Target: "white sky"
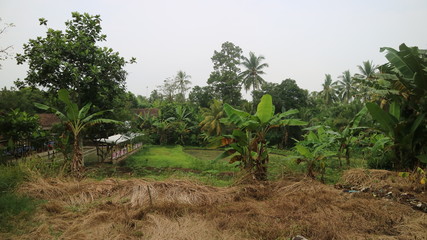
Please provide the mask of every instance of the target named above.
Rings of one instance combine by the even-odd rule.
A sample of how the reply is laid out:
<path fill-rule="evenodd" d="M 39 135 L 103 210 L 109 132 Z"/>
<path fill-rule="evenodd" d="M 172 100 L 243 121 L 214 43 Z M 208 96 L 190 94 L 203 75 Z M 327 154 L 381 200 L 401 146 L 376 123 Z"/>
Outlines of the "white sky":
<path fill-rule="evenodd" d="M 300 87 L 312 91 L 320 91 L 325 72 L 331 74 L 334 80 L 344 71 L 349 69 L 353 75 L 362 61 L 373 60 L 377 65 L 386 62 L 384 54 L 379 52 L 379 48 L 385 46 L 396 48 L 403 42 L 410 46 L 417 46 L 427 49 L 427 0 L 417 0 L 289 0 L 150 0 L 121 1 L 115 0 L 75 0 L 71 1 L 59 0 L 0 0 L 0 16 L 4 22 L 16 24 L 0 37 L 0 49 L 12 44 L 14 54 L 23 52 L 22 45 L 30 39 L 39 36 L 45 36 L 46 28 L 39 25 L 38 18 L 42 17 L 48 20 L 48 27 L 56 29 L 64 29 L 64 21 L 71 19 L 71 11 L 84 12 L 101 15 L 103 31 L 107 36 L 105 45 L 120 53 L 124 58 L 136 57 L 139 63 L 125 67 L 129 74 L 127 80 L 127 88 L 134 93 L 148 96 L 165 78 L 174 76 L 179 69 L 191 75 L 193 84 L 204 86 L 213 68 L 211 60 L 214 50 L 220 50 L 223 42 L 230 41 L 243 49 L 245 57 L 251 51 L 265 56 L 267 62 L 270 66 L 266 71 L 265 80 L 278 83 L 287 78 L 294 78 Z M 2 62 L 3 67 L 0 71 L 0 87 L 13 85 L 13 80 L 26 78 L 27 66 L 17 65 L 14 57 Z"/>

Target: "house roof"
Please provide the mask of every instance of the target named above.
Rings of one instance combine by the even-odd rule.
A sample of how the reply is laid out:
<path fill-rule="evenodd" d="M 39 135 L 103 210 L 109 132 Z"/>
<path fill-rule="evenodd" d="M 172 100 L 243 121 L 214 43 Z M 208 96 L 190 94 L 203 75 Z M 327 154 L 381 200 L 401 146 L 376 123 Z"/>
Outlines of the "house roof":
<path fill-rule="evenodd" d="M 117 144 L 128 141 L 134 138 L 143 135 L 139 133 L 131 133 L 129 134 L 125 134 L 127 135 L 122 134 L 118 134 L 110 136 L 107 138 L 105 138 L 97 139 L 97 141 L 105 143 L 113 144 Z"/>
<path fill-rule="evenodd" d="M 39 118 L 39 123 L 42 128 L 42 129 L 47 130 L 47 129 L 51 129 L 53 125 L 61 122 L 59 118 L 59 117 L 54 114 L 50 113 L 40 113 L 42 114 L 37 114 Z"/>

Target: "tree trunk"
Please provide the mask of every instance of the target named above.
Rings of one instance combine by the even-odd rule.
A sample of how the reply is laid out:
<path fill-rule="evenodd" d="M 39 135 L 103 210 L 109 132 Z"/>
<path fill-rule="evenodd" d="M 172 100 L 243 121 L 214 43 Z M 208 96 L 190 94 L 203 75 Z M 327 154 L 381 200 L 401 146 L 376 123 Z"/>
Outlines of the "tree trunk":
<path fill-rule="evenodd" d="M 346 145 L 345 149 L 345 153 L 347 166 L 350 166 L 350 149 L 348 145 Z"/>
<path fill-rule="evenodd" d="M 79 177 L 81 176 L 81 173 L 83 169 L 83 156 L 80 144 L 80 137 L 75 135 L 74 138 L 73 149 L 73 153 L 72 164 L 71 169 L 73 174 Z"/>

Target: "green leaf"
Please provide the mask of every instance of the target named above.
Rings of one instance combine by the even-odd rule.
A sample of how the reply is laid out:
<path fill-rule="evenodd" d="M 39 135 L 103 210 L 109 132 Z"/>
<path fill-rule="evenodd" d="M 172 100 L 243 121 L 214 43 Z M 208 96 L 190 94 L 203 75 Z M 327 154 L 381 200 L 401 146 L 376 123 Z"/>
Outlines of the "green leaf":
<path fill-rule="evenodd" d="M 352 122 L 353 122 L 352 124 L 352 128 L 357 128 L 359 126 L 361 119 L 365 116 L 368 111 L 367 107 L 366 106 L 362 108 L 356 115 L 353 119 Z"/>
<path fill-rule="evenodd" d="M 308 124 L 307 122 L 301 120 L 295 119 L 285 119 L 281 121 L 280 124 L 286 126 L 284 125 L 289 126 L 304 126 Z"/>
<path fill-rule="evenodd" d="M 261 123 L 266 123 L 270 121 L 274 114 L 273 104 L 272 103 L 272 99 L 271 95 L 267 94 L 263 95 L 265 96 L 262 96 L 261 100 L 257 107 L 257 111 L 255 115 L 260 119 Z"/>
<path fill-rule="evenodd" d="M 83 108 L 80 109 L 78 116 L 79 119 L 84 119 L 89 111 L 91 107 L 91 103 L 86 104 Z"/>
<path fill-rule="evenodd" d="M 234 108 L 228 104 L 224 104 L 224 110 L 228 117 L 228 120 L 232 123 L 238 126 L 240 126 L 249 119 L 250 119 L 251 115 L 248 113 Z"/>
<path fill-rule="evenodd" d="M 380 49 L 380 52 L 387 51 L 386 56 L 386 57 L 391 64 L 396 67 L 399 72 L 406 78 L 411 78 L 415 75 L 411 68 L 405 61 L 404 59 L 397 50 L 396 50 L 392 48 L 384 47 Z"/>
<path fill-rule="evenodd" d="M 234 129 L 236 130 L 233 130 L 232 134 L 234 138 L 235 139 L 236 139 L 239 145 L 247 145 L 248 143 L 248 139 L 246 133 L 239 129 Z"/>
<path fill-rule="evenodd" d="M 377 104 L 373 103 L 366 103 L 366 106 L 372 117 L 378 122 L 379 122 L 383 129 L 387 131 L 387 132 L 390 136 L 394 136 L 394 128 L 397 123 L 397 120 L 388 113 L 382 110 Z"/>
<path fill-rule="evenodd" d="M 217 160 L 223 159 L 232 155 L 237 151 L 234 149 L 227 149 L 227 150 L 223 152 L 214 159 L 214 162 L 219 161 Z"/>
<path fill-rule="evenodd" d="M 414 134 L 417 129 L 421 123 L 425 118 L 425 113 L 421 114 L 416 118 L 416 119 L 412 125 L 411 127 L 410 134 Z"/>
<path fill-rule="evenodd" d="M 389 113 L 393 116 L 399 121 L 400 119 L 401 112 L 400 105 L 401 104 L 399 104 L 395 101 L 393 101 L 390 105 Z"/>
<path fill-rule="evenodd" d="M 420 162 L 427 164 L 427 154 L 421 154 L 423 155 L 418 155 L 417 158 L 418 160 L 419 158 Z"/>
<path fill-rule="evenodd" d="M 314 156 L 307 147 L 306 147 L 302 145 L 296 145 L 295 148 L 296 149 L 298 153 L 307 158 L 312 159 L 314 158 Z"/>

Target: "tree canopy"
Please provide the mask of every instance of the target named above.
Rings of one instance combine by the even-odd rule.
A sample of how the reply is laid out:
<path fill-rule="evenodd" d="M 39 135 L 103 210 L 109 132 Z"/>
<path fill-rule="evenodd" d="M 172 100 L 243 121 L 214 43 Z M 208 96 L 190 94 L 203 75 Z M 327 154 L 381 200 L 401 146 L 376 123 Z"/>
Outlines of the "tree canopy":
<path fill-rule="evenodd" d="M 221 47 L 222 48 L 220 52 L 215 50 L 212 59 L 214 71 L 211 73 L 207 83 L 213 87 L 214 91 L 218 93 L 222 101 L 233 105 L 237 105 L 241 99 L 241 95 L 240 90 L 241 90 L 240 83 L 241 82 L 239 76 L 240 70 L 239 66 L 241 62 L 242 58 L 242 49 L 230 42 L 224 42 Z"/>
<path fill-rule="evenodd" d="M 128 62 L 111 48 L 97 46 L 97 43 L 106 41 L 106 35 L 102 34 L 101 19 L 99 15 L 81 14 L 73 11 L 71 20 L 65 22 L 65 31 L 48 28 L 45 37 L 38 37 L 30 40 L 23 47 L 25 51 L 21 54 L 17 54 L 16 59 L 19 64 L 29 63 L 29 67 L 26 78 L 22 81 L 17 81 L 16 84 L 20 87 L 25 85 L 45 88 L 49 91 L 55 93 L 60 89 L 68 89 L 72 97 L 80 106 L 84 103 L 90 102 L 99 107 L 107 105 L 106 108 L 111 108 L 111 102 L 124 92 L 125 86 L 125 81 L 127 73 L 123 68 Z M 47 20 L 39 19 L 40 25 L 47 25 Z M 133 57 L 130 62 L 136 62 Z"/>

